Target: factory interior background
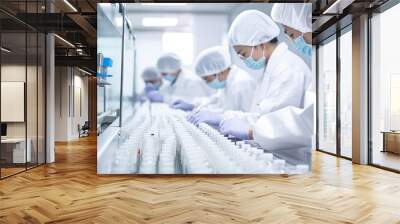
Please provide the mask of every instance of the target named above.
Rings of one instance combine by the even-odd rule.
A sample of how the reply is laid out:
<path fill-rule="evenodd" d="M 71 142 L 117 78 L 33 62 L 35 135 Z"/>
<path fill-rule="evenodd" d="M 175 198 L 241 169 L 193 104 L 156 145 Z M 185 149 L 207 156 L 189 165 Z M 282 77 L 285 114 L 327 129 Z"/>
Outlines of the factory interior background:
<path fill-rule="evenodd" d="M 133 173 L 134 167 L 117 167 L 124 162 L 126 150 L 117 158 L 114 150 L 98 147 L 99 142 L 105 146 L 129 139 L 128 121 L 133 121 L 138 107 L 123 102 L 138 102 L 145 87 L 141 74 L 146 67 L 154 65 L 162 51 L 178 51 L 185 65 L 191 69 L 198 53 L 208 47 L 225 43 L 230 23 L 244 9 L 257 9 L 267 13 L 276 1 L 236 3 L 228 2 L 212 6 L 191 7 L 191 3 L 171 3 L 161 6 L 153 2 L 135 2 L 136 8 L 114 0 L 1 0 L 0 5 L 0 109 L 1 133 L 0 156 L 0 223 L 94 222 L 99 223 L 127 222 L 132 223 L 275 223 L 399 223 L 400 193 L 400 126 L 400 66 L 396 57 L 399 50 L 397 24 L 400 19 L 400 3 L 395 0 L 327 0 L 299 1 L 312 4 L 312 59 L 310 65 L 313 79 L 311 88 L 315 93 L 314 121 L 315 127 L 309 159 L 309 173 L 294 175 L 187 175 L 183 177 L 176 175 L 112 175 L 119 173 Z M 98 77 L 98 65 L 101 36 L 115 37 L 114 46 L 103 49 L 103 56 L 115 58 L 109 68 L 114 77 Z M 151 15 L 177 15 L 176 27 L 143 27 L 142 18 Z M 112 80 L 113 95 L 104 90 Z M 292 42 L 284 36 L 280 37 L 293 50 Z M 108 10 L 99 8 L 98 4 L 111 4 Z M 108 111 L 107 98 L 114 109 Z"/>
<path fill-rule="evenodd" d="M 273 4 L 263 3 L 250 3 L 171 4 L 167 5 L 126 3 L 121 14 L 119 4 L 98 4 L 98 34 L 97 44 L 100 61 L 98 65 L 100 69 L 106 67 L 108 76 L 98 76 L 98 102 L 97 106 L 98 122 L 98 174 L 188 174 L 195 173 L 212 174 L 257 173 L 261 174 L 302 173 L 310 171 L 312 142 L 311 138 L 314 132 L 310 132 L 308 144 L 300 145 L 285 144 L 279 147 L 272 147 L 268 150 L 256 145 L 257 141 L 248 141 L 247 146 L 237 146 L 245 142 L 237 140 L 232 142 L 227 138 L 219 138 L 219 130 L 205 124 L 197 128 L 185 119 L 191 112 L 170 108 L 173 102 L 153 103 L 143 96 L 145 85 L 142 75 L 147 68 L 156 66 L 158 59 L 164 54 L 172 52 L 181 58 L 183 70 L 195 74 L 196 60 L 203 51 L 212 47 L 222 46 L 229 55 L 228 38 L 228 31 L 234 19 L 241 13 L 247 10 L 257 10 L 270 16 Z M 242 148 L 249 153 L 239 154 L 238 150 L 234 150 L 239 158 L 234 155 L 211 155 L 206 149 L 213 151 L 222 150 L 225 154 L 233 150 L 219 144 Z M 278 39 L 288 45 L 291 52 L 296 52 L 293 41 L 286 37 L 282 27 Z M 193 168 L 188 160 L 199 159 L 198 152 L 204 152 L 206 163 L 198 162 L 202 168 Z M 297 53 L 307 68 L 311 77 L 311 59 Z M 311 79 L 309 90 L 313 103 L 315 100 L 315 79 Z M 217 91 L 206 86 L 209 97 Z M 184 143 L 186 132 L 192 135 L 188 143 Z M 189 151 L 193 144 L 202 150 Z M 314 120 L 314 114 L 310 112 L 309 123 Z M 242 162 L 238 159 L 247 155 L 251 156 Z M 240 64 L 240 59 L 236 61 L 231 57 L 232 64 Z M 253 101 L 253 95 L 246 93 L 249 101 Z M 311 9 L 308 17 L 299 19 L 311 20 Z M 186 85 L 201 85 L 197 81 Z M 176 129 L 183 129 L 184 133 L 179 133 Z M 178 115 L 178 122 L 172 119 Z M 200 136 L 205 132 L 209 137 Z M 251 168 L 249 164 L 259 164 Z M 184 126 L 175 126 L 180 122 Z M 176 23 L 168 25 L 169 21 Z M 187 94 L 197 89 L 191 89 Z M 154 147 L 157 152 L 151 152 Z M 148 120 L 150 124 L 143 124 Z M 254 148 L 247 151 L 247 147 Z M 245 89 L 249 92 L 254 89 Z M 172 112 L 170 116 L 164 115 Z M 190 154 L 197 155 L 192 158 Z M 217 148 L 212 148 L 213 143 Z M 186 97 L 182 99 L 192 100 Z M 248 161 L 254 159 L 253 163 Z M 107 61 L 112 61 L 112 65 Z"/>

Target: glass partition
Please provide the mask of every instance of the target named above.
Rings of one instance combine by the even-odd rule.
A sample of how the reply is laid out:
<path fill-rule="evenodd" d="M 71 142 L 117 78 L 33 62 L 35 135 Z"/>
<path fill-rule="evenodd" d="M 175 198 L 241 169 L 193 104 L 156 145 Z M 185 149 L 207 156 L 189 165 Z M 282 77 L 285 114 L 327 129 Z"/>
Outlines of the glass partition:
<path fill-rule="evenodd" d="M 45 163 L 46 157 L 45 143 L 46 139 L 45 139 L 46 109 L 45 98 L 46 100 L 46 78 L 45 74 L 46 56 L 46 46 L 45 48 L 46 43 L 45 34 L 41 33 L 38 33 L 38 53 L 37 76 L 37 116 L 38 114 L 37 121 L 37 127 L 38 131 L 37 140 L 37 161 L 39 165 Z"/>
<path fill-rule="evenodd" d="M 0 12 L 0 45 L 1 49 L 0 66 L 0 88 L 1 92 L 0 103 L 1 136 L 0 153 L 0 178 L 4 178 L 37 166 L 37 165 L 45 163 L 45 65 L 46 56 L 45 47 L 46 42 L 45 35 L 38 30 L 25 24 L 6 14 Z M 26 13 L 40 13 L 44 12 L 44 1 L 1 1 L 0 7 L 7 7 L 22 16 Z"/>
<path fill-rule="evenodd" d="M 336 154 L 336 84 L 336 40 L 334 36 L 331 40 L 326 42 L 319 46 L 318 51 L 318 89 L 324 91 L 319 91 L 318 96 L 318 120 L 319 118 L 318 127 L 318 149 L 324 151 Z"/>
<path fill-rule="evenodd" d="M 30 140 L 27 141 L 26 105 L 27 77 L 27 68 L 26 64 L 27 58 L 27 36 L 25 32 L 2 32 L 1 37 L 1 46 L 3 50 L 1 50 L 1 100 L 1 104 L 0 108 L 1 112 L 2 138 L 1 142 L 2 178 L 26 170 L 26 162 L 31 162 Z"/>
<path fill-rule="evenodd" d="M 37 137 L 38 127 L 37 123 L 38 121 L 38 90 L 37 86 L 38 82 L 38 47 L 37 49 L 38 41 L 38 36 L 36 32 L 28 32 L 27 35 L 27 62 L 26 69 L 27 73 L 26 76 L 27 80 L 26 91 L 26 102 L 27 124 L 27 145 L 28 155 L 30 158 L 28 161 L 27 166 L 28 168 L 36 166 L 38 157 L 37 151 L 38 147 L 38 141 Z"/>
<path fill-rule="evenodd" d="M 101 66 L 107 67 L 107 71 L 99 77 L 100 79 L 100 89 L 104 88 L 105 105 L 104 106 L 105 110 L 102 114 L 98 114 L 98 123 L 101 129 L 102 130 L 111 125 L 114 126 L 119 126 L 121 99 L 121 82 L 122 72 L 121 68 L 122 62 L 122 52 L 121 52 L 123 41 L 123 17 L 120 12 L 120 4 L 98 4 L 98 20 L 103 25 L 98 27 L 97 34 L 97 53 L 102 55 L 103 63 Z"/>
<path fill-rule="evenodd" d="M 132 119 L 135 100 L 134 79 L 135 75 L 134 58 L 135 54 L 134 47 L 134 37 L 128 25 L 128 23 L 124 23 L 124 53 L 123 62 L 124 60 L 123 67 L 123 81 L 122 108 L 123 106 L 122 115 L 122 126 L 131 119 Z"/>

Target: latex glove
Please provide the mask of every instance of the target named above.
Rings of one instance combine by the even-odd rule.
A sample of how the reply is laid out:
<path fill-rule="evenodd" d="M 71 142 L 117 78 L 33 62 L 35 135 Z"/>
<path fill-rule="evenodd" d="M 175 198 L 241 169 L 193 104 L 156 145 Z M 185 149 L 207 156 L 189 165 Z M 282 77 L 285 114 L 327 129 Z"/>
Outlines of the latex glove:
<path fill-rule="evenodd" d="M 144 87 L 144 91 L 146 94 L 152 91 L 156 91 L 157 89 L 157 87 L 155 85 L 151 84 L 146 84 L 145 89 Z"/>
<path fill-rule="evenodd" d="M 149 102 L 163 102 L 164 100 L 163 101 L 163 96 L 157 91 L 150 91 L 146 94 L 147 98 L 151 101 Z"/>
<path fill-rule="evenodd" d="M 219 113 L 214 112 L 206 110 L 200 110 L 196 112 L 189 115 L 187 120 L 197 126 L 198 126 L 198 124 L 203 122 L 215 127 L 218 127 L 220 122 L 222 118 L 221 114 Z"/>
<path fill-rule="evenodd" d="M 139 97 L 139 102 L 142 103 L 144 103 L 146 100 L 147 99 L 146 96 L 142 95 Z"/>
<path fill-rule="evenodd" d="M 175 109 L 179 109 L 185 111 L 189 111 L 193 110 L 194 106 L 195 105 L 186 102 L 182 100 L 178 100 L 174 101 L 172 105 L 170 106 Z"/>
<path fill-rule="evenodd" d="M 250 127 L 248 123 L 240 119 L 226 119 L 228 120 L 223 120 L 220 124 L 219 128 L 221 133 L 228 136 L 233 136 L 240 139 L 245 140 L 249 140 L 249 137 Z"/>

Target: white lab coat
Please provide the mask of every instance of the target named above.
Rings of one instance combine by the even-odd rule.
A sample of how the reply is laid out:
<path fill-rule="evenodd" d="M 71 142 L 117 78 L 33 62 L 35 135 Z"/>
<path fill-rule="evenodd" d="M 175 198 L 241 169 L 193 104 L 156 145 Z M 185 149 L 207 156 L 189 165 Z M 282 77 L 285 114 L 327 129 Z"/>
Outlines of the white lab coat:
<path fill-rule="evenodd" d="M 261 114 L 269 113 L 280 109 L 289 106 L 301 107 L 304 102 L 304 95 L 305 91 L 308 87 L 311 80 L 311 72 L 308 67 L 300 57 L 288 49 L 287 43 L 280 43 L 273 52 L 266 67 L 262 81 L 257 87 L 255 93 L 255 97 L 253 98 L 251 111 Z"/>
<path fill-rule="evenodd" d="M 312 143 L 312 137 L 314 133 L 314 108 L 315 94 L 307 90 L 305 104 L 301 107 L 296 107 L 290 106 L 261 116 L 253 126 L 253 137 L 256 142 L 265 149 L 271 150 L 292 148 L 308 146 L 311 147 Z"/>
<path fill-rule="evenodd" d="M 229 111 L 224 114 L 223 119 L 229 119 L 233 118 L 242 119 L 248 122 L 253 131 L 254 140 L 266 149 L 274 149 L 281 146 L 289 146 L 291 141 L 301 142 L 301 140 L 295 139 L 297 131 L 295 129 L 291 135 L 287 128 L 293 128 L 284 124 L 292 124 L 296 120 L 299 129 L 307 129 L 310 118 L 313 123 L 313 109 L 305 108 L 305 93 L 311 81 L 311 71 L 301 58 L 294 53 L 290 51 L 285 43 L 280 43 L 273 52 L 269 60 L 262 79 L 256 88 L 252 102 L 250 113 L 246 113 L 235 111 Z M 272 139 L 282 139 L 282 145 L 273 145 Z M 302 115 L 305 120 L 300 120 Z"/>
<path fill-rule="evenodd" d="M 194 100 L 199 97 L 206 97 L 210 96 L 210 91 L 202 79 L 183 68 L 180 73 L 174 82 L 168 82 L 160 88 L 160 94 L 162 94 L 164 98 L 164 102 L 170 104 L 179 99 L 192 104 Z"/>
<path fill-rule="evenodd" d="M 228 110 L 250 111 L 251 101 L 252 100 L 256 83 L 249 75 L 247 72 L 234 65 L 230 69 L 226 82 L 225 88 L 219 90 L 209 98 L 205 99 L 198 100 L 194 105 L 206 109 L 218 112 L 222 112 Z"/>

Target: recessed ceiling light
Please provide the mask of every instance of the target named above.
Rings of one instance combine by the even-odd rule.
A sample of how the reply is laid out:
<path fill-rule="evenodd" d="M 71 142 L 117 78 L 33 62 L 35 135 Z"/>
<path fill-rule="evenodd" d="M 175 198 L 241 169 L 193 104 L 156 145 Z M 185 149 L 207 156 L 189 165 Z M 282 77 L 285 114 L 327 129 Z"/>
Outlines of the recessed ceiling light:
<path fill-rule="evenodd" d="M 173 18 L 155 17 L 146 17 L 142 19 L 142 25 L 146 27 L 172 27 L 177 25 L 178 24 L 178 20 L 177 18 Z"/>
<path fill-rule="evenodd" d="M 144 6 L 185 6 L 188 4 L 186 3 L 140 3 Z"/>
<path fill-rule="evenodd" d="M 64 3 L 68 5 L 73 11 L 78 12 L 78 11 L 68 0 L 64 0 Z"/>
<path fill-rule="evenodd" d="M 66 44 L 74 48 L 75 48 L 75 45 L 74 45 L 70 42 L 60 36 L 56 34 L 53 35 L 56 37 Z"/>
<path fill-rule="evenodd" d="M 7 53 L 10 53 L 12 51 L 6 48 L 2 47 L 0 48 L 2 52 L 3 51 Z"/>
<path fill-rule="evenodd" d="M 85 74 L 90 75 L 91 75 L 93 74 L 85 70 L 78 67 L 78 70 Z"/>

